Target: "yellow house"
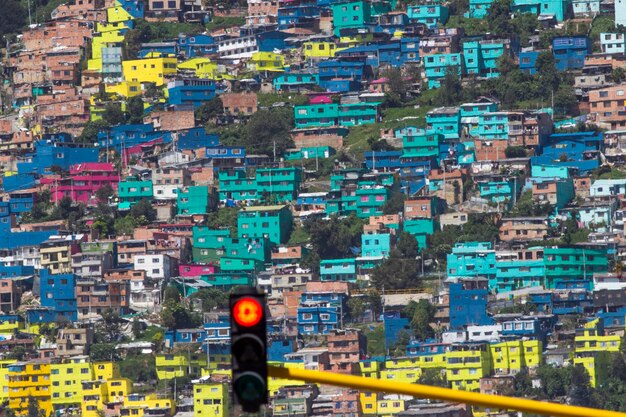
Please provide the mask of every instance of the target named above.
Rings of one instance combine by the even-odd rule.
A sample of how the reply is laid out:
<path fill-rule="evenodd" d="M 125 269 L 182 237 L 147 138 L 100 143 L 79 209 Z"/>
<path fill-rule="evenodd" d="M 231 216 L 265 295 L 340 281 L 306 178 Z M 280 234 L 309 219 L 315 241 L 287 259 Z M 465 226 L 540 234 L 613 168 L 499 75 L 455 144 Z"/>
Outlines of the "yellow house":
<path fill-rule="evenodd" d="M 188 376 L 189 372 L 189 363 L 187 355 L 183 354 L 158 354 L 156 357 L 156 369 L 158 380 L 166 380 Z"/>
<path fill-rule="evenodd" d="M 361 376 L 366 377 L 378 379 L 380 370 L 380 363 L 376 361 L 360 361 L 359 365 Z"/>
<path fill-rule="evenodd" d="M 618 352 L 621 344 L 621 337 L 616 335 L 602 335 L 603 329 L 598 318 L 585 324 L 583 328 L 576 330 L 575 345 L 575 353 L 604 351 L 611 352 Z"/>
<path fill-rule="evenodd" d="M 140 95 L 142 94 L 141 83 L 139 82 L 135 82 L 123 81 L 118 83 L 105 85 L 105 92 L 108 94 L 116 94 L 122 97 L 127 98 Z"/>
<path fill-rule="evenodd" d="M 525 366 L 528 368 L 533 368 L 537 367 L 541 364 L 542 358 L 543 347 L 541 342 L 537 340 L 525 340 L 521 343 L 524 350 L 524 354 Z"/>
<path fill-rule="evenodd" d="M 98 417 L 98 410 L 103 410 L 105 403 L 109 401 L 108 397 L 107 384 L 105 380 L 95 380 L 93 381 L 86 381 L 82 382 L 82 392 L 83 394 L 81 406 L 82 417 Z"/>
<path fill-rule="evenodd" d="M 197 58 L 192 58 L 177 65 L 179 70 L 183 70 L 194 71 L 196 76 L 200 78 L 213 79 L 213 80 L 221 78 L 218 69 L 217 63 L 211 62 L 210 59 L 202 57 L 195 57 Z"/>
<path fill-rule="evenodd" d="M 175 75 L 177 71 L 177 58 L 164 57 L 162 58 L 153 58 L 123 61 L 122 64 L 124 78 L 126 81 L 146 83 L 153 83 L 158 87 L 163 86 L 166 82 L 166 76 Z"/>
<path fill-rule="evenodd" d="M 107 8 L 107 21 L 110 23 L 114 23 L 125 22 L 134 20 L 133 16 L 124 9 L 119 2 L 116 1 L 116 5 L 112 7 Z"/>
<path fill-rule="evenodd" d="M 305 59 L 323 59 L 330 58 L 334 57 L 337 50 L 336 44 L 332 42 L 305 42 L 303 45 L 303 55 Z"/>
<path fill-rule="evenodd" d="M 194 394 L 194 412 L 195 416 L 200 417 L 208 416 L 225 417 L 230 415 L 230 397 L 227 383 L 213 382 L 202 382 L 204 383 L 194 384 L 193 388 Z"/>
<path fill-rule="evenodd" d="M 285 386 L 297 386 L 307 384 L 303 381 L 284 379 L 280 378 L 268 377 L 268 391 L 270 396 L 272 396 L 281 388 Z M 271 365 L 297 369 L 305 369 L 305 364 L 300 362 L 291 363 L 289 362 L 270 362 Z"/>
<path fill-rule="evenodd" d="M 24 319 L 16 314 L 0 314 L 0 334 L 12 334 L 16 331 L 24 329 Z"/>
<path fill-rule="evenodd" d="M 120 377 L 119 364 L 115 362 L 93 362 L 93 368 L 94 376 L 95 380 L 101 380 L 106 381 L 110 379 L 118 378 Z"/>
<path fill-rule="evenodd" d="M 576 352 L 573 361 L 574 365 L 581 365 L 588 372 L 590 379 L 590 384 L 593 388 L 596 386 L 597 381 L 606 378 L 608 368 L 610 365 L 610 361 L 609 352 L 603 351 L 599 351 L 595 352 Z"/>
<path fill-rule="evenodd" d="M 71 260 L 72 242 L 64 239 L 56 239 L 43 242 L 40 247 L 40 258 L 41 268 L 49 269 L 51 274 L 57 274 L 72 273 Z"/>
<path fill-rule="evenodd" d="M 113 378 L 106 381 L 108 397 L 108 400 L 112 402 L 122 402 L 126 396 L 132 394 L 132 390 L 133 384 L 131 380 L 127 378 Z"/>
<path fill-rule="evenodd" d="M 253 54 L 248 64 L 250 69 L 259 72 L 265 71 L 276 72 L 284 72 L 284 58 L 282 55 L 271 52 L 264 52 L 260 51 Z"/>
<path fill-rule="evenodd" d="M 384 370 L 380 372 L 380 380 L 387 380 L 396 382 L 415 383 L 420 377 L 422 373 L 422 368 L 410 368 L 390 369 Z"/>
<path fill-rule="evenodd" d="M 156 412 L 160 411 L 161 413 L 166 412 L 170 415 L 173 415 L 175 410 L 175 403 L 173 399 L 167 398 L 159 398 L 160 396 L 155 393 L 147 394 L 139 394 L 131 394 L 124 398 L 124 404 L 120 410 L 120 416 L 126 417 L 124 416 L 142 417 L 145 415 L 149 415 L 151 410 Z"/>
<path fill-rule="evenodd" d="M 401 399 L 383 399 L 377 401 L 378 412 L 378 416 L 385 417 L 391 417 L 401 412 L 406 410 L 405 400 Z"/>
<path fill-rule="evenodd" d="M 28 408 L 29 397 L 33 397 L 38 402 L 40 409 L 44 411 L 47 417 L 52 411 L 51 394 L 50 364 L 39 362 L 29 362 L 25 363 L 16 363 L 8 366 L 8 390 L 9 408 L 19 415 L 27 414 Z"/>
<path fill-rule="evenodd" d="M 71 358 L 61 363 L 54 363 L 50 365 L 50 374 L 52 389 L 52 405 L 55 410 L 71 407 L 79 407 L 83 400 L 82 381 L 89 381 L 93 379 L 93 374 L 92 367 L 88 360 L 88 356 Z"/>
<path fill-rule="evenodd" d="M 9 379 L 8 378 L 9 366 L 16 363 L 16 360 L 2 360 L 0 363 L 0 403 L 8 400 L 8 395 L 9 391 L 8 384 Z"/>
<path fill-rule="evenodd" d="M 374 415 L 378 413 L 378 400 L 382 398 L 382 394 L 374 392 L 367 392 L 361 391 L 359 395 L 360 404 L 364 415 Z"/>
<path fill-rule="evenodd" d="M 492 367 L 491 351 L 488 345 L 484 344 L 468 344 L 456 346 L 451 351 L 446 353 L 446 380 L 450 382 L 453 389 L 459 389 L 471 391 L 478 391 L 480 388 L 480 379 L 486 376 L 490 375 Z"/>
<path fill-rule="evenodd" d="M 385 362 L 385 368 L 389 370 L 390 369 L 415 368 L 415 367 L 424 368 L 445 368 L 447 363 L 446 360 L 446 353 L 420 356 L 396 358 Z"/>
<path fill-rule="evenodd" d="M 102 48 L 108 45 L 121 44 L 124 40 L 124 35 L 117 31 L 112 31 L 95 34 L 92 38 L 91 45 L 91 57 L 88 61 L 88 70 L 97 71 L 102 71 Z"/>

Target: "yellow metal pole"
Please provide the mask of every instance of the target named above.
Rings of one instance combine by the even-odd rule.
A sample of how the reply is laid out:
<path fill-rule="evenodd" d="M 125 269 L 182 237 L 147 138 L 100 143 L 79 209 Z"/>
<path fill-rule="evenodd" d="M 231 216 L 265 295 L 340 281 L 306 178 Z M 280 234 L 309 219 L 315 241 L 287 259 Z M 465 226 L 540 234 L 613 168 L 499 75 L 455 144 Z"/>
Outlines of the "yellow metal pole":
<path fill-rule="evenodd" d="M 482 394 L 478 393 L 424 385 L 381 380 L 356 376 L 291 368 L 268 366 L 268 372 L 271 377 L 289 379 L 351 388 L 369 391 L 410 395 L 416 397 L 427 398 L 459 403 L 464 403 L 502 410 L 515 410 L 555 417 L 626 417 L 625 413 L 545 402 L 520 398 Z"/>

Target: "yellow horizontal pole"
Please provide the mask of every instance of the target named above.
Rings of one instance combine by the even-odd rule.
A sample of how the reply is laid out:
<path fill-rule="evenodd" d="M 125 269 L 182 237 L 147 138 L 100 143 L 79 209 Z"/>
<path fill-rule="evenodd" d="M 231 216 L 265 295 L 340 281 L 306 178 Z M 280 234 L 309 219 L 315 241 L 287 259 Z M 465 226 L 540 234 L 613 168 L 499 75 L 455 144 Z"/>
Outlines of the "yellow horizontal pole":
<path fill-rule="evenodd" d="M 356 376 L 333 373 L 282 367 L 268 366 L 268 373 L 272 377 L 345 387 L 369 391 L 410 395 L 417 397 L 434 399 L 457 403 L 464 403 L 501 410 L 515 410 L 555 417 L 626 417 L 626 414 L 617 412 L 576 406 L 572 406 L 526 399 L 485 394 L 424 385 L 381 380 Z"/>

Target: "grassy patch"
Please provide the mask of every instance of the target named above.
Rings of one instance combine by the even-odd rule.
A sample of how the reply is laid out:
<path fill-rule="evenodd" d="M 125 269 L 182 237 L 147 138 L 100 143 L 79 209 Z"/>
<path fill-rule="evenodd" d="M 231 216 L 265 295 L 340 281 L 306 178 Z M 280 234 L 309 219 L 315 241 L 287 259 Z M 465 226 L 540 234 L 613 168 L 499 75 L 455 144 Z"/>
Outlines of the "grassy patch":
<path fill-rule="evenodd" d="M 289 245 L 296 245 L 304 243 L 310 240 L 310 236 L 302 226 L 298 225 L 293 229 L 290 238 L 288 242 Z"/>
<path fill-rule="evenodd" d="M 232 27 L 237 26 L 237 27 L 241 26 L 245 24 L 245 17 L 230 17 L 214 16 L 211 22 L 206 25 L 206 30 L 211 31 Z"/>
<path fill-rule="evenodd" d="M 269 107 L 276 103 L 282 102 L 287 104 L 296 105 L 302 105 L 308 103 L 308 97 L 305 95 L 294 93 L 257 93 L 258 106 L 263 107 Z"/>

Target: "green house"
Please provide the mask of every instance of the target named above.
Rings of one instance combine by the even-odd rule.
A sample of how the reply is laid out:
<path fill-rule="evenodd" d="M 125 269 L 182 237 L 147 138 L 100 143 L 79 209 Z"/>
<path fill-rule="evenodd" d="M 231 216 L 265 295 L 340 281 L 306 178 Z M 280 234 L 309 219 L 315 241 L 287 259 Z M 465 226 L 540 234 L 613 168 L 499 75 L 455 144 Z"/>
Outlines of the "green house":
<path fill-rule="evenodd" d="M 194 227 L 192 233 L 193 244 L 192 254 L 194 262 L 205 264 L 213 262 L 218 262 L 223 258 L 254 260 L 262 263 L 269 262 L 271 254 L 269 240 L 262 238 L 231 238 L 229 230 L 212 230 L 206 227 Z"/>
<path fill-rule="evenodd" d="M 422 218 L 418 218 L 416 219 L 409 219 L 405 220 L 404 225 L 404 231 L 414 236 L 418 243 L 418 247 L 420 251 L 427 247 L 427 237 L 433 234 L 436 229 L 439 229 L 439 224 L 432 219 Z"/>
<path fill-rule="evenodd" d="M 180 189 L 179 190 L 177 200 L 178 215 L 193 215 L 206 214 L 212 209 L 211 204 L 211 191 L 208 186 L 192 186 Z"/>
<path fill-rule="evenodd" d="M 240 210 L 238 214 L 238 236 L 241 238 L 267 238 L 271 243 L 276 244 L 286 243 L 290 236 L 293 224 L 293 215 L 287 205 L 275 205 L 273 206 L 255 206 L 245 207 Z"/>
<path fill-rule="evenodd" d="M 608 263 L 606 250 L 599 250 L 580 248 L 545 248 L 544 252 L 545 274 L 545 288 L 549 289 L 562 288 L 572 281 L 585 281 L 589 284 L 588 288 L 591 289 L 593 273 L 602 273 L 608 271 Z"/>
<path fill-rule="evenodd" d="M 354 1 L 348 2 L 332 4 L 334 32 L 335 36 L 340 36 L 341 29 L 354 28 L 361 28 L 372 21 L 372 12 L 370 3 L 363 1 Z"/>
<path fill-rule="evenodd" d="M 258 169 L 256 172 L 256 177 L 257 191 L 260 197 L 271 196 L 277 202 L 290 202 L 296 199 L 300 188 L 301 180 L 301 169 L 298 167 L 290 167 L 288 168 L 270 168 Z"/>
<path fill-rule="evenodd" d="M 235 170 L 220 170 L 218 174 L 219 186 L 219 200 L 222 201 L 230 200 L 239 201 L 254 201 L 258 200 L 257 185 L 255 177 L 249 178 L 244 170 L 237 169 Z"/>
<path fill-rule="evenodd" d="M 153 200 L 153 183 L 149 180 L 137 180 L 133 177 L 129 177 L 124 181 L 118 182 L 118 196 L 119 200 L 118 209 L 123 210 L 130 209 L 134 204 L 143 199 Z"/>

